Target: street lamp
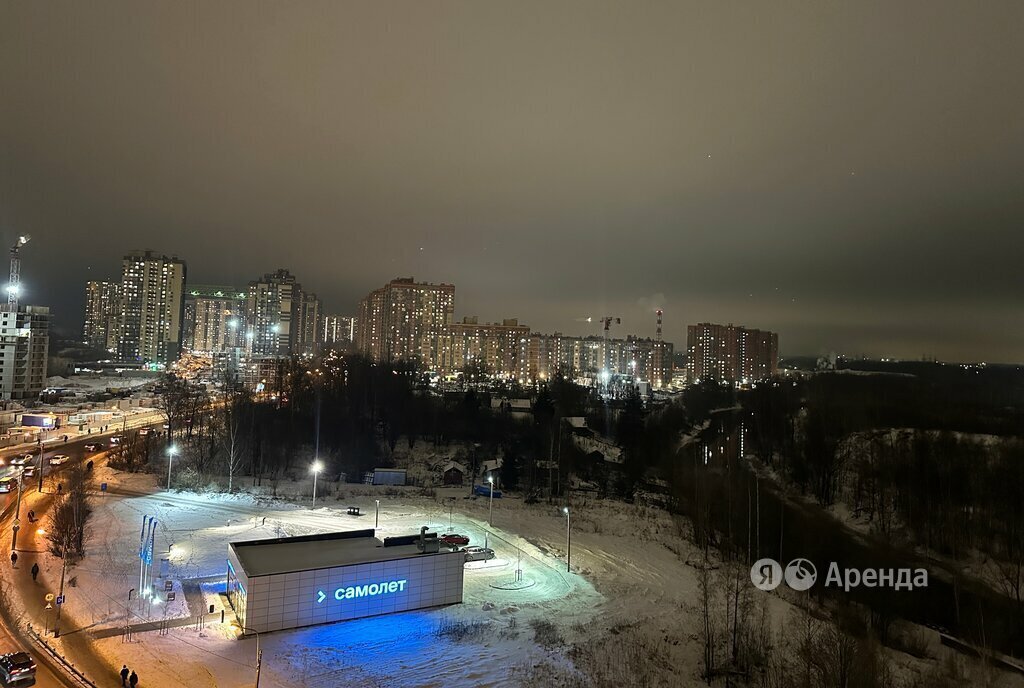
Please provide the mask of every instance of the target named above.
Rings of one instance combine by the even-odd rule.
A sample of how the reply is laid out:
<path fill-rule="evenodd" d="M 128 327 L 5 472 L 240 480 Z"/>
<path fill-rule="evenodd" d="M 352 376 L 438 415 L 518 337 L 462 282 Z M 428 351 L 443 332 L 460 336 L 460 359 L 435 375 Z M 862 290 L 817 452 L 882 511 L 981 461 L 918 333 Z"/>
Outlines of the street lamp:
<path fill-rule="evenodd" d="M 379 527 L 379 508 L 380 500 L 376 498 L 375 519 L 375 529 Z"/>
<path fill-rule="evenodd" d="M 567 552 L 566 556 L 567 568 L 567 572 L 571 572 L 570 558 L 571 552 L 570 525 L 570 511 L 567 505 L 563 510 L 566 517 L 566 528 Z"/>
<path fill-rule="evenodd" d="M 24 480 L 24 472 L 25 468 L 23 464 L 20 467 L 18 479 L 18 489 L 15 516 L 15 519 L 12 528 L 12 541 L 11 550 L 12 552 L 16 551 L 17 540 L 18 532 L 20 528 L 20 509 L 22 494 L 22 488 Z"/>
<path fill-rule="evenodd" d="M 313 488 L 312 505 L 315 509 L 316 492 L 317 480 L 318 473 L 323 469 L 323 464 L 318 460 L 312 463 L 310 469 L 314 476 L 313 484 Z"/>
<path fill-rule="evenodd" d="M 176 445 L 172 444 L 168 446 L 168 471 L 167 490 L 169 491 L 171 488 L 171 473 L 173 458 L 177 454 L 178 450 Z"/>
<path fill-rule="evenodd" d="M 256 636 L 256 665 L 255 688 L 259 687 L 260 674 L 262 659 L 262 652 L 260 648 L 260 633 L 254 629 L 244 626 L 237 621 L 232 621 L 230 625 L 233 628 L 240 631 L 244 634 L 246 632 L 253 632 Z"/>
<path fill-rule="evenodd" d="M 489 506 L 489 526 L 493 526 L 493 500 L 494 484 L 494 480 L 493 476 L 488 476 L 488 482 L 490 487 Z"/>

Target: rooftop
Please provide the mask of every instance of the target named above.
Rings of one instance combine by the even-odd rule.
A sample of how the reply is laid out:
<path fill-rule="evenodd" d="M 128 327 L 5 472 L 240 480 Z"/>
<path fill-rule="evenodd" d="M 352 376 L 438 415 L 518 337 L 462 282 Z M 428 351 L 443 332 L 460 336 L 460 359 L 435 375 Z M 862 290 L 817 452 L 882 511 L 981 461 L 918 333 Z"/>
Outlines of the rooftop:
<path fill-rule="evenodd" d="M 229 548 L 234 551 L 239 563 L 247 576 L 252 577 L 326 568 L 364 563 L 434 555 L 421 553 L 415 544 L 386 546 L 375 535 L 374 529 L 352 531 L 229 543 Z"/>

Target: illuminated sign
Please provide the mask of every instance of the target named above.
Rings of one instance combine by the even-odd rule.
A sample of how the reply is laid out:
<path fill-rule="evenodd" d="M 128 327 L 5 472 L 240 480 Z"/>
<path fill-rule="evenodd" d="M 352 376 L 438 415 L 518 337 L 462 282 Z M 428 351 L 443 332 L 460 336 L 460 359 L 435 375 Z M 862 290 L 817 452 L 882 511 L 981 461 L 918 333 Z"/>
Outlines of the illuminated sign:
<path fill-rule="evenodd" d="M 335 590 L 333 594 L 334 599 L 339 601 L 364 597 L 372 597 L 384 594 L 400 592 L 404 591 L 407 582 L 406 578 L 401 580 L 354 586 L 342 587 Z M 318 590 L 316 594 L 318 604 L 322 603 L 328 598 L 328 594 L 322 590 Z"/>

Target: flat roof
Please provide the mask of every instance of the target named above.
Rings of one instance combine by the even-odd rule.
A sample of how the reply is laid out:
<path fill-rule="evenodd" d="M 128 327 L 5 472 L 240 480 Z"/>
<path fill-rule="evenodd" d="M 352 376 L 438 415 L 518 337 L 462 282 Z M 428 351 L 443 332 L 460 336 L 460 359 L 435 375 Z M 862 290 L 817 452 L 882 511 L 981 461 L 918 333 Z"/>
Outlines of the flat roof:
<path fill-rule="evenodd" d="M 415 544 L 386 546 L 376 537 L 373 529 L 228 543 L 248 578 L 270 575 L 424 556 L 433 556 L 435 553 L 421 553 Z M 443 550 L 435 554 L 448 554 Z"/>

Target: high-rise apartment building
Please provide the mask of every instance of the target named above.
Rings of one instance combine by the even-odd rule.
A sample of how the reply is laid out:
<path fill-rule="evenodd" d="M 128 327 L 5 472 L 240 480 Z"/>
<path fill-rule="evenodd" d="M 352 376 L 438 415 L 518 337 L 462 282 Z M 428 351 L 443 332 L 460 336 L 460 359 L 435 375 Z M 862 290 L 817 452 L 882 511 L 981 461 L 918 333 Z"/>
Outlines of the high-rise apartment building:
<path fill-rule="evenodd" d="M 36 399 L 45 386 L 48 350 L 49 311 L 48 307 L 30 306 L 11 306 L 5 304 L 0 307 L 0 398 L 5 400 L 16 399 Z"/>
<path fill-rule="evenodd" d="M 687 369 L 689 381 L 693 382 L 709 378 L 724 382 L 745 384 L 764 379 L 776 374 L 778 369 L 778 335 L 772 332 L 746 328 L 742 326 L 701 323 L 688 327 L 687 350 Z"/>
<path fill-rule="evenodd" d="M 185 317 L 186 325 L 186 346 L 194 353 L 215 354 L 244 346 L 246 292 L 227 286 L 206 286 L 194 285 L 189 288 L 186 297 Z"/>
<path fill-rule="evenodd" d="M 579 376 L 595 378 L 605 372 L 612 376 L 629 376 L 638 381 L 650 382 L 655 388 L 666 386 L 671 382 L 672 370 L 671 364 L 674 348 L 672 343 L 648 338 L 639 338 L 631 335 L 624 339 L 611 338 L 606 340 L 598 336 L 568 336 L 560 333 L 548 334 L 533 333 L 529 336 L 527 360 L 527 378 L 531 380 L 548 380 L 559 372 L 568 376 Z"/>
<path fill-rule="evenodd" d="M 115 354 L 118 350 L 118 335 L 120 327 L 121 308 L 120 299 L 120 283 L 113 281 L 102 280 L 86 282 L 86 299 L 85 318 L 83 330 L 83 344 Z"/>
<path fill-rule="evenodd" d="M 478 323 L 477 317 L 468 317 L 449 326 L 447 340 L 443 349 L 445 356 L 439 369 L 450 372 L 458 372 L 468 367 L 476 367 L 490 375 L 525 382 L 529 375 L 528 355 L 529 349 L 530 327 L 519 324 L 518 319 L 506 319 L 501 323 Z"/>
<path fill-rule="evenodd" d="M 316 353 L 320 340 L 321 301 L 312 292 L 304 292 L 301 285 L 288 270 L 280 269 L 249 284 L 246 308 L 246 349 L 249 354 L 263 356 L 287 356 Z"/>
<path fill-rule="evenodd" d="M 360 302 L 357 317 L 357 348 L 376 361 L 401 361 L 413 363 L 425 370 L 440 370 L 450 355 L 446 349 L 448 331 L 454 312 L 455 286 L 450 284 L 417 283 L 412 277 L 396 279 L 369 294 Z"/>
<path fill-rule="evenodd" d="M 315 294 L 310 292 L 304 292 L 301 300 L 300 324 L 297 330 L 297 336 L 296 347 L 297 353 L 311 355 L 318 352 L 322 339 L 321 322 L 322 314 L 322 304 Z"/>
<path fill-rule="evenodd" d="M 323 330 L 321 336 L 322 343 L 326 346 L 332 346 L 345 347 L 354 345 L 356 337 L 356 318 L 347 316 L 333 315 L 324 315 L 323 320 Z"/>
<path fill-rule="evenodd" d="M 186 266 L 182 260 L 145 251 L 130 253 L 123 258 L 120 296 L 120 320 L 118 350 L 120 360 L 147 365 L 165 365 L 176 360 L 182 346 Z"/>

